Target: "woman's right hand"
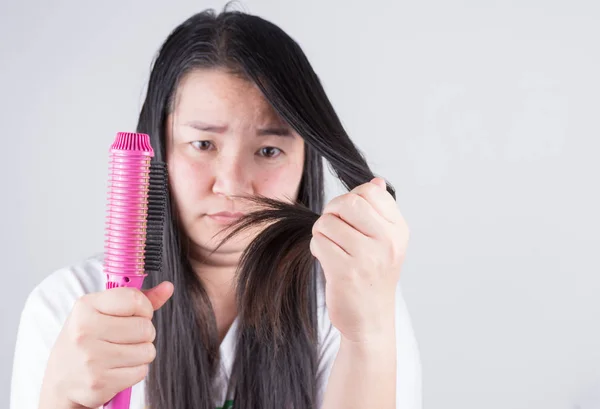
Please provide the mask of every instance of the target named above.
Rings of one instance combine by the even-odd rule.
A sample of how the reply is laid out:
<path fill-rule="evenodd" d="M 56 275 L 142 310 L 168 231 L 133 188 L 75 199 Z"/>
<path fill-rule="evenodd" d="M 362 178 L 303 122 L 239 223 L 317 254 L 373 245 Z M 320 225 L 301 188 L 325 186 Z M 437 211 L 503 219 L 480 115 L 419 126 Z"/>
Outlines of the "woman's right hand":
<path fill-rule="evenodd" d="M 148 365 L 154 360 L 156 353 L 153 343 L 156 332 L 151 320 L 154 311 L 160 308 L 173 294 L 173 285 L 169 282 L 164 282 L 151 289 L 142 291 L 132 288 L 116 288 L 96 293 L 88 294 L 79 298 L 64 325 L 50 354 L 41 391 L 40 408 L 67 409 L 99 408 L 119 392 L 134 385 L 144 379 L 148 371 Z"/>

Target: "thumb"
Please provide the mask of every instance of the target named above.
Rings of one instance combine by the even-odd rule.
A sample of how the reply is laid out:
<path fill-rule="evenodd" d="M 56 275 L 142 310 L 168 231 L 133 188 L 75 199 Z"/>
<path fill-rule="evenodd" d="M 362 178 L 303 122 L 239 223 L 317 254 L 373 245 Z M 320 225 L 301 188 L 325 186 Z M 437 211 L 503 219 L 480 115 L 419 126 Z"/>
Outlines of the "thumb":
<path fill-rule="evenodd" d="M 142 291 L 150 301 L 152 305 L 154 310 L 157 310 L 163 306 L 169 298 L 173 295 L 174 287 L 172 283 L 168 281 L 165 281 L 150 289 L 144 290 Z"/>
<path fill-rule="evenodd" d="M 371 182 L 384 189 L 386 189 L 387 188 L 385 180 L 381 178 L 377 177 L 373 179 L 372 178 Z"/>

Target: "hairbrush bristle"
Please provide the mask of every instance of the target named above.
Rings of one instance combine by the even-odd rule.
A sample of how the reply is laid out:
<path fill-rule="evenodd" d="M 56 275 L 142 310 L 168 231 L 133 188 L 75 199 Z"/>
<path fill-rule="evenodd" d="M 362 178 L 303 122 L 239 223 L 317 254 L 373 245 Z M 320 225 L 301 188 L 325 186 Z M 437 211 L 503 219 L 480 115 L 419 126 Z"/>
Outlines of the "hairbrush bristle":
<path fill-rule="evenodd" d="M 145 273 L 150 274 L 160 271 L 162 264 L 162 248 L 164 225 L 167 197 L 167 173 L 166 164 L 161 162 L 151 162 L 149 176 L 147 221 L 145 251 Z"/>

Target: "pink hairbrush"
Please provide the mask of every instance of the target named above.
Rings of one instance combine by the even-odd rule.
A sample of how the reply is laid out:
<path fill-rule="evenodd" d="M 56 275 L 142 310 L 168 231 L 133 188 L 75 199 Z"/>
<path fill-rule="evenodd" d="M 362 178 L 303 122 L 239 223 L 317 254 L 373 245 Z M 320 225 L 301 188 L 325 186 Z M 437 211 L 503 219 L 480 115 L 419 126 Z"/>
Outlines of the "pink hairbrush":
<path fill-rule="evenodd" d="M 104 259 L 104 273 L 106 277 L 106 289 L 121 287 L 133 287 L 141 290 L 146 274 L 159 271 L 161 266 L 163 223 L 166 204 L 166 164 L 150 161 L 155 156 L 148 135 L 140 133 L 131 133 L 119 132 L 110 149 L 107 217 Z M 104 405 L 104 409 L 130 409 L 131 387 L 116 395 Z"/>

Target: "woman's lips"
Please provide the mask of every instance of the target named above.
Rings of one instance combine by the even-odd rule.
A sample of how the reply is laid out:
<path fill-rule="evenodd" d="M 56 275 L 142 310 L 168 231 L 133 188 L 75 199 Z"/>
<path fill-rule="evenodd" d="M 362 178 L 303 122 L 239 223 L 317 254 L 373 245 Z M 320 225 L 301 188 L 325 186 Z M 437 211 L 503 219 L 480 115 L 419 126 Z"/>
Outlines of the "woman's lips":
<path fill-rule="evenodd" d="M 207 214 L 208 217 L 216 222 L 220 224 L 230 224 L 236 221 L 240 218 L 244 216 L 244 213 L 236 212 L 235 213 L 229 212 L 218 212 L 220 213 Z"/>

